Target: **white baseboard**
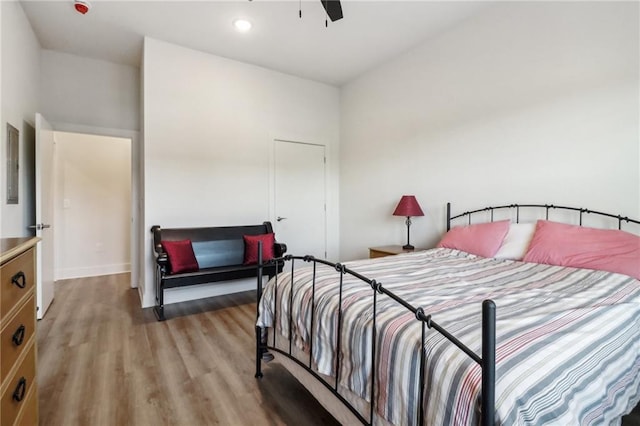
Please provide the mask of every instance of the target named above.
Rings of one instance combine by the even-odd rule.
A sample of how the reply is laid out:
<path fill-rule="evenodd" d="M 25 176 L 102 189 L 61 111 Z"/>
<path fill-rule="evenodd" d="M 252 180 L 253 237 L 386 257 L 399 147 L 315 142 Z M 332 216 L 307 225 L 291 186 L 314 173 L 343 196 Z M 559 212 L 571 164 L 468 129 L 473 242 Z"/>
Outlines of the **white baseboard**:
<path fill-rule="evenodd" d="M 86 267 L 72 268 L 62 268 L 55 271 L 55 279 L 58 280 L 108 275 L 131 272 L 130 263 L 121 263 L 123 264 L 102 265 Z"/>
<path fill-rule="evenodd" d="M 164 293 L 164 303 L 165 305 L 187 301 L 223 295 L 252 290 L 256 290 L 256 278 L 235 280 L 177 288 L 166 289 Z M 143 299 L 143 308 L 155 306 L 155 296 Z"/>
<path fill-rule="evenodd" d="M 143 308 L 153 306 L 153 301 L 149 302 L 151 303 L 151 305 L 147 305 L 148 301 L 145 301 L 144 290 L 142 286 L 138 286 L 137 288 L 141 304 L 141 308 Z"/>
<path fill-rule="evenodd" d="M 146 291 L 141 290 L 142 292 L 141 296 L 142 308 L 147 308 L 155 306 L 155 293 L 150 294 L 149 292 L 144 292 Z M 138 289 L 139 289 L 143 286 L 139 286 Z"/>
<path fill-rule="evenodd" d="M 166 289 L 164 295 L 164 301 L 165 305 L 174 303 L 223 295 L 252 290 L 256 289 L 256 278 L 236 280 L 178 288 Z"/>

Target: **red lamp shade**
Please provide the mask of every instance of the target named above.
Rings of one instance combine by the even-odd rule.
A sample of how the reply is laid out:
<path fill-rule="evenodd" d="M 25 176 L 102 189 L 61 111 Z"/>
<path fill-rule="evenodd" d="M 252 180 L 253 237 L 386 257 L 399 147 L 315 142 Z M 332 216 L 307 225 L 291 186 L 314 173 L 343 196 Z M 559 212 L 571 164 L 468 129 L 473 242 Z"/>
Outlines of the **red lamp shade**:
<path fill-rule="evenodd" d="M 414 195 L 403 195 L 396 208 L 392 215 L 411 217 L 418 216 L 425 216 Z"/>

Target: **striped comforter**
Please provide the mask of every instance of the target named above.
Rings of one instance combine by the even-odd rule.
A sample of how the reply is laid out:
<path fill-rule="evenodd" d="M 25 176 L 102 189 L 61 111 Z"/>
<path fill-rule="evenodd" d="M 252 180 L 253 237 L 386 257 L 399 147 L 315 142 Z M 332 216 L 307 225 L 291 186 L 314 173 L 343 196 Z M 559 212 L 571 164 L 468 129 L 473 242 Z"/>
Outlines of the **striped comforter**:
<path fill-rule="evenodd" d="M 435 249 L 410 254 L 344 263 L 347 267 L 377 281 L 414 306 L 420 306 L 437 322 L 477 353 L 481 354 L 481 301 L 490 298 L 497 304 L 496 391 L 496 417 L 503 425 L 606 425 L 619 423 L 619 417 L 629 412 L 640 401 L 640 281 L 621 274 L 483 258 L 451 249 Z M 297 268 L 292 290 L 290 272 L 281 273 L 276 292 L 274 279 L 266 285 L 260 305 L 259 327 L 275 327 L 278 335 L 288 338 L 290 333 L 296 345 L 309 353 L 313 334 L 312 359 L 317 372 L 335 377 L 336 359 L 340 356 L 339 383 L 370 403 L 372 300 L 372 291 L 368 285 L 348 275 L 344 276 L 341 354 L 336 354 L 338 289 L 338 272 L 318 264 L 314 309 L 312 309 L 311 267 Z M 378 415 L 397 425 L 412 425 L 417 423 L 420 343 L 421 328 L 413 315 L 387 296 L 379 295 L 377 306 L 377 365 L 374 403 Z M 468 425 L 477 424 L 481 371 L 478 365 L 434 330 L 428 330 L 424 346 L 427 355 L 424 406 L 428 425 Z M 293 325 L 289 325 L 289 309 L 293 313 Z"/>

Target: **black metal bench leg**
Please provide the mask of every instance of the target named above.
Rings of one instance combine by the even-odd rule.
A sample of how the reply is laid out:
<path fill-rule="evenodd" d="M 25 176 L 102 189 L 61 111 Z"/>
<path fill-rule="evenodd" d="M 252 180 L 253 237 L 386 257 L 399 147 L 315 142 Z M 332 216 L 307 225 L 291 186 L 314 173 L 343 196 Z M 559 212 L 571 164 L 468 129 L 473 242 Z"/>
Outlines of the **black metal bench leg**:
<path fill-rule="evenodd" d="M 161 279 L 157 284 L 156 295 L 156 305 L 154 308 L 154 312 L 158 321 L 163 321 L 166 319 L 164 315 L 164 287 Z"/>
<path fill-rule="evenodd" d="M 159 305 L 154 307 L 154 312 L 158 321 L 163 321 L 166 319 L 164 315 L 164 309 L 163 305 Z"/>
<path fill-rule="evenodd" d="M 255 377 L 258 378 L 264 377 L 261 370 L 262 352 L 263 352 L 262 345 L 262 331 L 261 327 L 257 326 L 255 327 L 256 335 L 256 370 Z"/>

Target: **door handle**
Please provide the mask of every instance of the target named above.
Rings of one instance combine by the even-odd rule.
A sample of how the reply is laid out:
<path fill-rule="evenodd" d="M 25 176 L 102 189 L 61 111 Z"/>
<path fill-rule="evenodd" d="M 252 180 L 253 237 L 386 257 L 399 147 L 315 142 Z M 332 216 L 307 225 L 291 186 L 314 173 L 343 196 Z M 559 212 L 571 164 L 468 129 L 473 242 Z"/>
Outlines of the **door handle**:
<path fill-rule="evenodd" d="M 25 395 L 27 382 L 24 376 L 22 376 L 19 381 L 17 386 L 12 396 L 14 401 L 19 402 L 23 399 Z"/>
<path fill-rule="evenodd" d="M 13 284 L 22 289 L 26 288 L 26 277 L 24 271 L 20 271 L 14 275 L 11 279 L 12 284 Z"/>
<path fill-rule="evenodd" d="M 25 331 L 26 329 L 25 327 L 22 323 L 14 333 L 12 337 L 12 340 L 15 346 L 19 346 L 23 343 L 25 335 Z"/>
<path fill-rule="evenodd" d="M 29 229 L 33 229 L 40 230 L 50 228 L 51 226 L 50 224 L 46 224 L 43 223 L 39 224 L 28 226 Z"/>
<path fill-rule="evenodd" d="M 279 216 L 275 219 L 279 222 L 288 218 L 284 217 L 281 217 Z"/>

